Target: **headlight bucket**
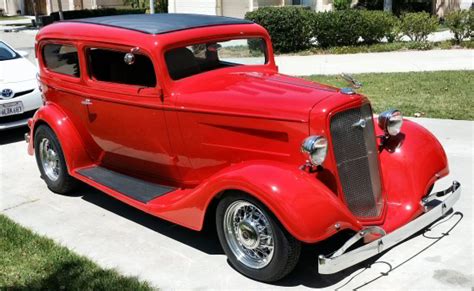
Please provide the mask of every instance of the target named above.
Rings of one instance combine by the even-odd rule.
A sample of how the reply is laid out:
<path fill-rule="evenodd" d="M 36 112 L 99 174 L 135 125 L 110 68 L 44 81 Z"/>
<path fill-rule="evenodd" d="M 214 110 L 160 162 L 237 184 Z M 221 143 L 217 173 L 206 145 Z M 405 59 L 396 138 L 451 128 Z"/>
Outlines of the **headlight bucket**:
<path fill-rule="evenodd" d="M 301 150 L 304 154 L 308 155 L 309 162 L 313 165 L 321 165 L 324 161 L 326 157 L 327 153 L 327 147 L 328 143 L 326 138 L 322 136 L 308 136 L 303 142 L 301 146 Z"/>
<path fill-rule="evenodd" d="M 403 122 L 403 117 L 400 111 L 395 109 L 391 109 L 381 113 L 378 118 L 378 124 L 380 128 L 384 131 L 386 135 L 396 136 L 400 133 Z"/>

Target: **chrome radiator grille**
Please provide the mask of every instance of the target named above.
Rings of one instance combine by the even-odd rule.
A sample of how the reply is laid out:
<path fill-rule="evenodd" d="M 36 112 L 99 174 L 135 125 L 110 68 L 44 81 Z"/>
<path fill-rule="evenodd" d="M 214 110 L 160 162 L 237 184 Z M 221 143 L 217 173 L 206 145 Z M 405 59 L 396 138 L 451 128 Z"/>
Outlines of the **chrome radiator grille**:
<path fill-rule="evenodd" d="M 375 217 L 379 215 L 383 205 L 383 200 L 381 192 L 381 186 L 378 162 L 378 153 L 374 133 L 374 127 L 370 105 L 366 104 L 359 108 L 350 109 L 342 112 L 336 113 L 331 120 L 330 126 L 333 148 L 336 160 L 340 181 L 348 207 L 357 217 Z"/>

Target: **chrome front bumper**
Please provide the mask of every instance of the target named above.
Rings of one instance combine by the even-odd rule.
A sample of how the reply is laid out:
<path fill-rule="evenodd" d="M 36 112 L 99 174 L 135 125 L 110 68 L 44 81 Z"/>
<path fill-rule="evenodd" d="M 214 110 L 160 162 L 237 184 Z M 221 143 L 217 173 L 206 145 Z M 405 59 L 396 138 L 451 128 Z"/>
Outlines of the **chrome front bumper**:
<path fill-rule="evenodd" d="M 425 228 L 446 214 L 453 206 L 459 198 L 461 193 L 461 184 L 454 180 L 452 186 L 445 190 L 431 194 L 424 198 L 421 203 L 424 208 L 425 213 L 408 223 L 404 226 L 388 234 L 380 227 L 368 227 L 360 231 L 350 239 L 339 249 L 330 256 L 319 255 L 318 259 L 319 271 L 320 274 L 333 274 L 366 260 L 396 245 L 412 235 Z M 365 237 L 369 237 L 374 235 L 378 235 L 383 237 L 350 251 L 346 252 L 354 243 Z M 431 206 L 433 201 L 445 196 L 447 197 L 435 206 Z"/>

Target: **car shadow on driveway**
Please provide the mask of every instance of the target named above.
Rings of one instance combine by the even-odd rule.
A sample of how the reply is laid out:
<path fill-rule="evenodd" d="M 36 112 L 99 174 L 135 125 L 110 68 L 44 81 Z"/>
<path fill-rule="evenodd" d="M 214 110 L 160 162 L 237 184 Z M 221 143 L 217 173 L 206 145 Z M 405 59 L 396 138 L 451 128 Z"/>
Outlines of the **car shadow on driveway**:
<path fill-rule="evenodd" d="M 393 266 L 389 263 L 379 259 L 390 249 L 361 263 L 335 274 L 329 275 L 322 275 L 318 273 L 317 260 L 319 254 L 329 254 L 334 251 L 346 241 L 352 234 L 343 232 L 321 243 L 303 246 L 300 259 L 294 271 L 281 280 L 268 285 L 271 286 L 286 287 L 304 286 L 314 288 L 326 288 L 330 287 L 337 290 L 347 288 L 350 282 L 374 264 L 383 264 L 387 266 L 387 272 L 383 272 L 377 277 L 365 283 L 361 287 L 367 287 L 371 283 L 382 278 L 412 259 L 429 249 L 456 227 L 462 218 L 462 213 L 456 212 L 449 217 L 440 219 L 428 228 L 416 233 L 404 241 L 408 241 L 419 235 L 434 241 L 430 245 L 423 249 L 413 256 L 407 258 L 400 264 Z M 126 204 L 88 185 L 82 184 L 80 188 L 70 196 L 80 197 L 84 200 L 141 225 L 145 227 L 210 255 L 220 255 L 224 253 L 219 243 L 217 235 L 213 227 L 209 227 L 200 232 L 191 230 L 153 216 Z M 429 231 L 433 228 L 450 220 L 456 216 L 460 217 L 449 230 L 440 237 L 429 237 Z M 241 276 L 236 270 L 236 276 Z"/>
<path fill-rule="evenodd" d="M 201 251 L 211 255 L 224 254 L 218 240 L 217 235 L 214 231 L 208 230 L 201 232 L 191 230 L 167 221 L 151 215 L 124 203 L 98 190 L 86 185 L 81 185 L 80 189 L 73 194 L 73 196 L 82 196 L 82 199 L 143 226 Z"/>
<path fill-rule="evenodd" d="M 200 232 L 188 229 L 151 215 L 126 204 L 94 188 L 82 183 L 78 190 L 68 195 L 78 197 L 86 201 L 152 230 L 210 255 L 223 255 L 224 253 L 220 245 L 213 223 L 209 222 L 209 226 Z M 300 259 L 294 271 L 282 280 L 268 285 L 271 286 L 306 286 L 314 288 L 322 288 L 336 284 L 346 278 L 355 271 L 362 268 L 375 261 L 377 257 L 369 261 L 334 275 L 324 276 L 318 274 L 317 267 L 317 258 L 319 254 L 326 254 L 334 251 L 335 247 L 343 244 L 347 236 L 342 234 L 317 245 L 304 245 Z M 236 270 L 236 276 L 243 276 L 238 274 Z"/>
<path fill-rule="evenodd" d="M 17 128 L 4 130 L 0 131 L 0 145 L 4 145 L 17 142 L 25 140 L 24 139 L 24 134 L 28 132 L 29 130 L 27 126 Z M 26 147 L 25 145 L 25 149 L 26 151 Z"/>
<path fill-rule="evenodd" d="M 388 249 L 373 257 L 338 273 L 330 275 L 321 275 L 318 273 L 317 258 L 319 254 L 328 254 L 335 246 L 339 246 L 340 240 L 344 237 L 338 238 L 330 239 L 320 244 L 312 246 L 307 246 L 303 249 L 299 263 L 291 275 L 276 283 L 276 285 L 283 286 L 296 286 L 301 285 L 313 288 L 325 288 L 330 287 L 335 290 L 341 290 L 348 289 L 357 290 L 363 287 L 369 287 L 372 283 L 390 275 L 390 273 L 401 267 L 421 254 L 431 249 L 437 243 L 450 234 L 462 220 L 464 216 L 461 212 L 455 212 L 451 209 L 445 216 L 439 219 L 426 228 L 414 234 L 398 244 L 401 245 L 417 237 L 423 237 L 428 243 L 425 247 L 421 249 L 413 255 L 403 258 L 395 265 L 380 258 L 392 249 Z M 357 286 L 348 285 L 358 276 L 375 264 L 381 264 L 386 266 L 387 270 Z M 445 230 L 438 235 L 432 235 L 431 231 L 446 224 L 449 228 Z"/>

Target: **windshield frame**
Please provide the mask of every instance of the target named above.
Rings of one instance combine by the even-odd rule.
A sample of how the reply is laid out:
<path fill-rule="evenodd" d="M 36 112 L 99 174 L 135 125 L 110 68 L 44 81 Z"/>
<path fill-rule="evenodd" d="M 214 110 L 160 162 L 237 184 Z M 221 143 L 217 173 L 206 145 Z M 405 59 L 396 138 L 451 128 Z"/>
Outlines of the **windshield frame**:
<path fill-rule="evenodd" d="M 227 69 L 229 69 L 225 67 L 221 68 L 217 68 L 210 70 L 205 71 L 182 78 L 177 79 L 173 79 L 169 71 L 168 64 L 165 57 L 167 53 L 175 49 L 182 48 L 186 48 L 190 46 L 196 45 L 205 44 L 216 42 L 216 43 L 237 40 L 261 39 L 264 46 L 263 53 L 264 63 L 260 64 L 239 64 L 235 63 L 232 67 L 247 67 L 245 68 L 253 67 L 258 68 L 267 67 L 272 64 L 270 58 L 271 52 L 269 48 L 268 40 L 265 36 L 260 34 L 256 35 L 248 35 L 228 35 L 224 37 L 217 37 L 201 39 L 191 39 L 185 42 L 174 43 L 173 45 L 167 46 L 163 49 L 162 54 L 162 59 L 164 63 L 164 68 L 166 72 L 168 78 L 172 83 L 177 82 L 198 76 L 208 73 Z"/>
<path fill-rule="evenodd" d="M 8 58 L 4 59 L 0 58 L 0 61 L 7 61 L 21 58 L 21 55 L 18 53 L 11 47 L 6 43 L 0 40 L 0 46 L 4 46 L 8 51 L 13 53 L 15 55 L 11 58 Z"/>

